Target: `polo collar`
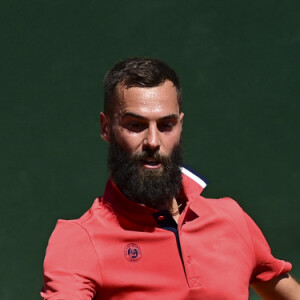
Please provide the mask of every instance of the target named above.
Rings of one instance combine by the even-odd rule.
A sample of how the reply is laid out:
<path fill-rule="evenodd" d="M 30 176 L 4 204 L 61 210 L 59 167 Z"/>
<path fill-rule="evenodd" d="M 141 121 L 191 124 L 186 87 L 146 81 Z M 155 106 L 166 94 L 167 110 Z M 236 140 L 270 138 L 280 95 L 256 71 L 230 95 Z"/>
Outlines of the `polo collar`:
<path fill-rule="evenodd" d="M 143 226 L 155 227 L 159 226 L 154 216 L 158 216 L 159 211 L 155 209 L 139 204 L 129 199 L 123 195 L 111 177 L 110 177 L 106 185 L 104 195 L 102 199 L 104 205 L 116 215 L 120 223 L 126 223 L 126 225 L 133 224 L 137 224 Z M 181 192 L 183 196 L 187 201 L 187 206 L 195 199 L 199 198 L 199 196 L 203 190 L 206 186 L 206 181 L 185 166 L 181 168 L 182 174 L 182 182 L 183 188 Z"/>

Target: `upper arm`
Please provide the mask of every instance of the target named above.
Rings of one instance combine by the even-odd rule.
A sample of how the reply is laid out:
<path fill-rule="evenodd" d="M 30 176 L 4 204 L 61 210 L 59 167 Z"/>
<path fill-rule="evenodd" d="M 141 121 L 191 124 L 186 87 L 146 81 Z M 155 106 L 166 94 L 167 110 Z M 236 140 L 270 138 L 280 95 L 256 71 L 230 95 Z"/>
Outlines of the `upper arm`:
<path fill-rule="evenodd" d="M 252 251 L 254 259 L 253 270 L 250 282 L 251 284 L 255 282 L 265 282 L 269 281 L 278 276 L 282 274 L 287 274 L 292 269 L 292 265 L 288 262 L 274 257 L 271 252 L 271 250 L 267 241 L 259 227 L 256 224 L 245 212 L 244 215 L 249 232 L 249 235 L 251 239 Z"/>
<path fill-rule="evenodd" d="M 250 283 L 252 288 L 265 300 L 300 300 L 300 286 L 288 273 L 292 267 L 291 263 L 273 257 L 269 246 L 263 234 L 259 228 L 249 216 L 245 214 L 247 224 L 252 241 L 255 260 L 255 265 Z"/>
<path fill-rule="evenodd" d="M 44 284 L 41 295 L 44 299 L 52 299 L 57 300 L 62 299 L 67 300 L 72 299 L 82 299 L 89 300 L 93 298 L 100 284 L 100 269 L 99 262 L 92 243 L 88 234 L 81 226 L 76 223 L 67 221 L 59 221 L 49 241 L 44 262 Z"/>
<path fill-rule="evenodd" d="M 268 300 L 300 300 L 300 285 L 288 274 L 283 274 L 279 276 L 272 279 L 268 281 L 263 281 L 252 283 L 251 286 L 263 299 Z"/>

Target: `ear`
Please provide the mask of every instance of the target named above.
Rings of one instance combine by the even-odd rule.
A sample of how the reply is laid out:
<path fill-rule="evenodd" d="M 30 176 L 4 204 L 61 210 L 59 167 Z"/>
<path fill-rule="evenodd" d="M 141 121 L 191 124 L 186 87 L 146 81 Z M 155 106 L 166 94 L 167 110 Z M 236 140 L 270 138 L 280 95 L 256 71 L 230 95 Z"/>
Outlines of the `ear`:
<path fill-rule="evenodd" d="M 183 125 L 184 114 L 185 113 L 181 112 L 179 118 L 180 124 Z"/>
<path fill-rule="evenodd" d="M 109 143 L 110 141 L 110 121 L 109 117 L 102 112 L 100 114 L 100 120 L 101 136 L 103 140 Z"/>

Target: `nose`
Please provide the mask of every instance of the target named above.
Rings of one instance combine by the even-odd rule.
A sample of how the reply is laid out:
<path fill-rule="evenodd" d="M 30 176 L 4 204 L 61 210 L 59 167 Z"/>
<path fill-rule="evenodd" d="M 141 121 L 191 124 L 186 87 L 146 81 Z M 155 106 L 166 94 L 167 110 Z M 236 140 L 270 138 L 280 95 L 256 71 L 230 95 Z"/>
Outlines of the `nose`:
<path fill-rule="evenodd" d="M 144 147 L 145 147 L 152 150 L 159 150 L 160 146 L 160 139 L 158 130 L 156 126 L 156 124 L 151 124 L 148 129 L 146 133 L 146 136 L 144 142 Z"/>

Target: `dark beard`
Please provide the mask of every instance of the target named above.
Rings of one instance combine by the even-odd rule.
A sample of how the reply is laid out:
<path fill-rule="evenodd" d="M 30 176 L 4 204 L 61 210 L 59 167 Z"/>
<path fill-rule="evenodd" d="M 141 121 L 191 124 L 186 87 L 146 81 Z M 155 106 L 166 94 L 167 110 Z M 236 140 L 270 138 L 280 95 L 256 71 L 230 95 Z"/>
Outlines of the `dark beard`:
<path fill-rule="evenodd" d="M 182 165 L 182 142 L 175 146 L 170 156 L 161 155 L 156 151 L 150 150 L 150 149 L 130 156 L 122 147 L 118 145 L 113 135 L 110 142 L 108 158 L 108 166 L 111 172 L 112 178 L 122 193 L 128 198 L 138 203 L 143 204 L 149 207 L 157 209 L 167 209 L 172 205 L 173 198 L 177 196 L 182 185 L 182 174 L 180 168 Z M 143 165 L 143 161 L 148 158 L 153 158 L 161 164 L 160 169 L 146 169 Z"/>

